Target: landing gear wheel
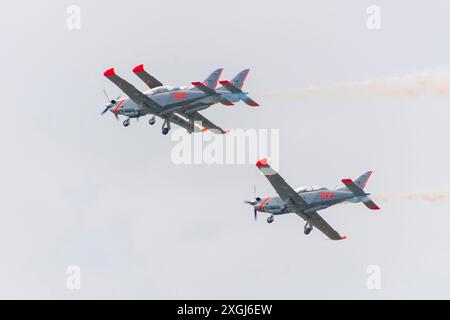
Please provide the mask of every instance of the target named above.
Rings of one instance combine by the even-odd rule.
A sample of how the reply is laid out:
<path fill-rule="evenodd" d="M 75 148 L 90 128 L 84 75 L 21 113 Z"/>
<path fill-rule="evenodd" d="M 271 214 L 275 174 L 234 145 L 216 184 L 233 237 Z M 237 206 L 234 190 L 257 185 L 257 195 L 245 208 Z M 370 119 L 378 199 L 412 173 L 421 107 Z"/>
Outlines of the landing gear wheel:
<path fill-rule="evenodd" d="M 154 125 L 156 121 L 155 118 L 153 118 L 153 117 L 149 119 L 149 125 Z"/>
<path fill-rule="evenodd" d="M 304 227 L 304 234 L 307 235 L 312 231 L 312 225 L 311 225 L 309 220 L 308 220 Z"/>
<path fill-rule="evenodd" d="M 169 128 L 163 128 L 162 130 L 162 134 L 165 135 L 167 135 L 169 131 Z"/>
<path fill-rule="evenodd" d="M 129 119 L 127 119 L 123 121 L 123 126 L 125 127 L 129 126 L 130 122 Z"/>
<path fill-rule="evenodd" d="M 275 217 L 271 216 L 267 218 L 267 223 L 269 223 L 269 224 L 274 222 L 274 218 Z"/>

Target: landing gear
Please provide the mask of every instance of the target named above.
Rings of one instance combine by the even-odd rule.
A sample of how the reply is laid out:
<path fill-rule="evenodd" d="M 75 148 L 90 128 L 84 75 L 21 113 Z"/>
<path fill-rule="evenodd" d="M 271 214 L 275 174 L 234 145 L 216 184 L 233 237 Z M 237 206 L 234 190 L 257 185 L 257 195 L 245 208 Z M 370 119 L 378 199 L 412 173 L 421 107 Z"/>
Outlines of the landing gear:
<path fill-rule="evenodd" d="M 269 224 L 274 222 L 274 218 L 273 215 L 269 216 L 267 219 L 267 223 L 269 223 Z"/>
<path fill-rule="evenodd" d="M 154 125 L 156 121 L 154 116 L 150 118 L 149 121 L 149 125 Z"/>
<path fill-rule="evenodd" d="M 130 119 L 129 118 L 123 121 L 123 125 L 124 127 L 128 127 L 130 123 Z"/>
<path fill-rule="evenodd" d="M 163 135 L 167 135 L 170 130 L 170 122 L 166 119 L 165 119 L 163 124 L 162 127 L 162 133 Z"/>
<path fill-rule="evenodd" d="M 312 229 L 312 225 L 311 225 L 309 220 L 308 220 L 304 227 L 304 234 L 307 235 L 311 232 L 313 228 Z"/>

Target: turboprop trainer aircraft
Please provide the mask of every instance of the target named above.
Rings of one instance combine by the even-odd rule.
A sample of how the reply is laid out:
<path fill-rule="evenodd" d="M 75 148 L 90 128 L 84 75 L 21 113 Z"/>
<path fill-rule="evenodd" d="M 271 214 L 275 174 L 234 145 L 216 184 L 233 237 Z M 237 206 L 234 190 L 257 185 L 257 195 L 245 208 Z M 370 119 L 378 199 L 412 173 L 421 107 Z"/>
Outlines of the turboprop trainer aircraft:
<path fill-rule="evenodd" d="M 227 132 L 216 125 L 202 115 L 198 111 L 209 107 L 214 104 L 221 103 L 225 105 L 231 105 L 241 100 L 251 106 L 260 106 L 241 90 L 250 69 L 244 70 L 230 81 L 220 81 L 223 87 L 216 89 L 217 83 L 223 70 L 222 68 L 216 70 L 203 82 L 192 82 L 191 86 L 178 87 L 165 86 L 157 79 L 145 71 L 142 64 L 135 67 L 132 71 L 151 89 L 143 93 L 122 78 L 115 74 L 114 68 L 106 70 L 103 74 L 121 89 L 129 97 L 108 101 L 102 114 L 110 110 L 115 116 L 122 115 L 127 117 L 122 124 L 126 127 L 130 124 L 130 118 L 139 118 L 148 114 L 152 115 L 149 120 L 150 125 L 155 124 L 155 115 L 163 119 L 162 134 L 167 134 L 170 129 L 170 124 L 174 123 L 184 128 L 190 133 L 210 129 L 215 133 L 223 134 Z"/>
<path fill-rule="evenodd" d="M 326 188 L 314 187 L 306 187 L 294 189 L 289 185 L 285 181 L 278 173 L 271 168 L 266 159 L 262 159 L 255 164 L 267 178 L 278 194 L 278 196 L 270 196 L 263 199 L 256 197 L 253 201 L 244 201 L 253 206 L 255 220 L 257 216 L 257 212 L 265 212 L 270 214 L 266 222 L 271 223 L 274 221 L 274 216 L 293 212 L 306 221 L 304 228 L 304 233 L 309 234 L 314 226 L 318 229 L 332 240 L 339 240 L 347 238 L 339 235 L 317 212 L 333 205 L 345 202 L 350 202 L 354 203 L 361 202 L 371 210 L 378 210 L 379 208 L 368 196 L 370 195 L 364 191 L 365 186 L 372 173 L 371 171 L 365 173 L 353 182 L 351 179 L 342 179 L 342 183 L 346 186 L 332 190 Z"/>

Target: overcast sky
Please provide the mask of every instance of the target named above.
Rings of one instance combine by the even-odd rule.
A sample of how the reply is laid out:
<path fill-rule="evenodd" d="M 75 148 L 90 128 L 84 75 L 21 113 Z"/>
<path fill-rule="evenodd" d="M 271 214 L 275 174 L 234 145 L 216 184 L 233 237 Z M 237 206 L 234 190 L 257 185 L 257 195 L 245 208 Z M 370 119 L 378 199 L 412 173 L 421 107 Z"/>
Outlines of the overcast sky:
<path fill-rule="evenodd" d="M 114 65 L 116 72 L 144 91 L 145 86 L 130 70 L 139 63 L 165 84 L 180 85 L 203 80 L 214 68 L 225 67 L 222 79 L 229 79 L 246 67 L 252 68 L 244 87 L 262 107 L 250 108 L 241 102 L 233 107 L 215 106 L 202 113 L 226 129 L 279 129 L 279 172 L 293 187 L 307 185 L 340 186 L 341 178 L 355 178 L 367 170 L 375 171 L 366 188 L 375 195 L 447 192 L 449 188 L 449 135 L 450 97 L 447 90 L 408 95 L 388 94 L 375 90 L 307 95 L 291 94 L 310 86 L 327 87 L 340 83 L 355 83 L 425 72 L 432 73 L 450 67 L 450 3 L 446 1 L 276 1 L 12 1 L 0 3 L 3 14 L 0 22 L 2 103 L 0 205 L 0 298 L 265 298 L 269 299 L 332 298 L 450 298 L 450 259 L 448 248 L 450 201 L 397 200 L 378 204 L 383 208 L 376 213 L 359 204 L 335 206 L 320 214 L 348 240 L 332 242 L 315 229 L 308 237 L 303 234 L 304 222 L 295 215 L 277 216 L 273 224 L 266 224 L 267 214 L 254 223 L 252 209 L 242 201 L 253 197 L 253 183 L 260 197 L 275 193 L 253 164 L 238 165 L 175 165 L 170 155 L 176 143 L 160 132 L 160 122 L 152 128 L 144 119 L 125 128 L 110 114 L 99 116 L 105 104 L 102 88 L 115 97 L 121 92 L 101 74 Z M 381 30 L 368 30 L 366 8 L 374 3 L 381 9 Z M 68 265 L 81 267 L 81 290 L 68 290 L 66 285 Z M 74 4 L 81 8 L 81 30 L 67 29 L 67 6 Z M 381 269 L 381 290 L 369 290 L 366 284 L 370 264 Z"/>

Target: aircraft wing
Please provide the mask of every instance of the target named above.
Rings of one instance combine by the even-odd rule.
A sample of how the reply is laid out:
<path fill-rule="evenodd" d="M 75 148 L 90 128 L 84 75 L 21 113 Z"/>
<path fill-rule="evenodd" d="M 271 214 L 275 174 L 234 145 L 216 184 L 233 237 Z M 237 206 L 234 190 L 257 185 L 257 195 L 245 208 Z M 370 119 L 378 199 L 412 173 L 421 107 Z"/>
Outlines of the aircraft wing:
<path fill-rule="evenodd" d="M 168 117 L 169 122 L 174 123 L 181 127 L 186 129 L 190 133 L 194 131 L 194 127 L 187 121 L 183 119 L 175 114 L 171 113 Z"/>
<path fill-rule="evenodd" d="M 262 159 L 256 164 L 259 170 L 264 174 L 280 197 L 286 204 L 290 210 L 295 212 L 304 219 L 306 220 L 310 217 L 308 215 L 302 212 L 307 208 L 308 204 L 282 177 L 274 170 L 270 166 L 267 162 L 267 159 Z"/>
<path fill-rule="evenodd" d="M 161 106 L 156 102 L 151 99 L 131 84 L 114 73 L 114 67 L 105 71 L 104 74 L 107 78 L 115 84 L 134 102 L 138 105 L 146 109 L 149 113 L 156 114 L 163 110 Z"/>
<path fill-rule="evenodd" d="M 309 213 L 310 216 L 309 221 L 314 227 L 318 229 L 323 233 L 329 238 L 332 240 L 341 240 L 346 238 L 347 237 L 343 237 L 326 222 L 317 212 L 313 212 Z"/>
<path fill-rule="evenodd" d="M 163 84 L 158 80 L 154 77 L 144 70 L 143 64 L 136 66 L 133 70 L 134 73 L 145 83 L 146 83 L 149 88 L 152 89 L 156 87 L 163 86 Z"/>
<path fill-rule="evenodd" d="M 201 122 L 201 126 L 207 129 L 209 129 L 215 133 L 225 134 L 229 131 L 221 128 L 199 113 L 200 112 L 195 111 L 197 112 L 192 112 L 186 115 L 185 113 L 181 112 L 180 113 L 185 116 L 189 117 L 195 121 Z"/>

